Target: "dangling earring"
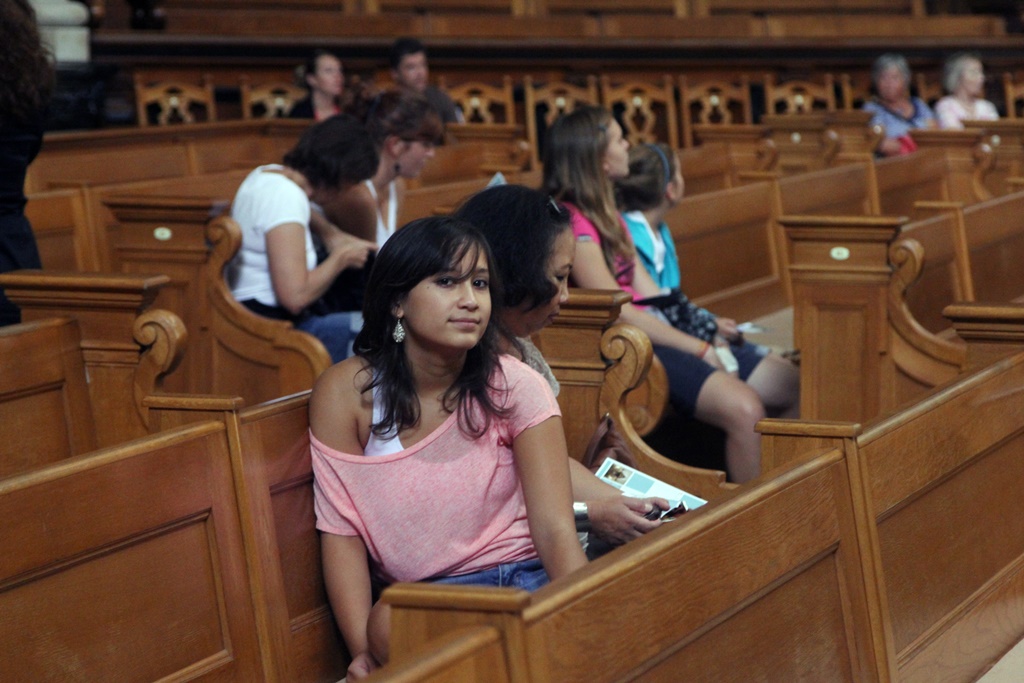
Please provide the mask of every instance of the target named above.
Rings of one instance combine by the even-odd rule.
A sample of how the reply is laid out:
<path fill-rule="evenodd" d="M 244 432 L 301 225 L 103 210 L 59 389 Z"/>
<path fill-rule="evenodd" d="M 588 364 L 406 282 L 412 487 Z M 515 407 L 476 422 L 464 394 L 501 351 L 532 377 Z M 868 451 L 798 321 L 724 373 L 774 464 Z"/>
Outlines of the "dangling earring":
<path fill-rule="evenodd" d="M 401 166 L 399 162 L 395 162 L 393 169 L 395 174 L 397 175 L 401 175 Z"/>
<path fill-rule="evenodd" d="M 395 343 L 400 343 L 404 341 L 406 334 L 401 318 L 398 318 L 395 327 L 392 334 L 392 337 Z"/>

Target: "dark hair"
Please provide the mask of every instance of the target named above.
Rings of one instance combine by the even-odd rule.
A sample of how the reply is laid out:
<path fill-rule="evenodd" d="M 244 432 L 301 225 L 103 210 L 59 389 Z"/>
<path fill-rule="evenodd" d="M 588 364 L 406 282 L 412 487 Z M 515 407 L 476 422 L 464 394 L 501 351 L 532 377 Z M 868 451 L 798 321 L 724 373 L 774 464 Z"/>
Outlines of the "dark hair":
<path fill-rule="evenodd" d="M 629 176 L 614 181 L 620 206 L 625 211 L 645 211 L 659 205 L 665 197 L 666 188 L 673 179 L 678 166 L 678 159 L 672 149 L 661 143 L 637 145 L 629 150 Z"/>
<path fill-rule="evenodd" d="M 402 37 L 395 40 L 390 48 L 389 57 L 390 66 L 394 69 L 398 69 L 402 59 L 408 55 L 422 53 L 426 54 L 426 49 L 424 45 L 420 40 L 410 37 Z"/>
<path fill-rule="evenodd" d="M 483 254 L 489 264 L 494 263 L 486 239 L 474 226 L 465 221 L 449 217 L 430 217 L 412 221 L 392 235 L 376 255 L 367 283 L 367 291 L 373 294 L 365 298 L 363 311 L 364 323 L 354 342 L 354 352 L 368 361 L 371 376 L 362 388 L 364 392 L 377 388 L 384 408 L 381 420 L 371 426 L 379 437 L 415 425 L 421 417 L 416 389 L 403 344 L 395 342 L 392 337 L 396 322 L 394 310 L 415 286 L 427 278 L 460 269 L 464 256 Z M 485 432 L 492 416 L 506 415 L 505 407 L 496 405 L 490 394 L 492 376 L 500 370 L 498 362 L 498 341 L 500 333 L 496 321 L 500 317 L 501 299 L 500 277 L 493 269 L 490 275 L 491 319 L 480 341 L 468 352 L 460 375 L 443 397 L 445 408 L 458 411 L 460 428 L 476 437 Z M 484 424 L 476 424 L 471 416 L 474 403 L 483 407 Z M 464 278 L 471 276 L 471 271 L 459 275 Z"/>
<path fill-rule="evenodd" d="M 334 53 L 325 49 L 316 49 L 307 59 L 299 69 L 298 78 L 299 84 L 308 90 L 312 90 L 307 80 L 308 75 L 315 74 L 319 60 L 323 57 L 332 57 L 341 64 L 340 58 Z"/>
<path fill-rule="evenodd" d="M 49 59 L 48 52 L 41 42 L 34 9 L 28 0 L 4 0 L 0 5 L 0 36 L 4 42 L 4 48 L 0 52 L 0 126 L 28 124 L 42 120 L 52 92 L 54 83 L 54 71 Z"/>
<path fill-rule="evenodd" d="M 345 110 L 366 123 L 367 130 L 379 147 L 386 140 L 390 135 L 409 142 L 416 141 L 437 144 L 443 139 L 444 127 L 438 113 L 422 95 L 403 90 L 394 89 L 378 91 L 369 84 L 361 84 L 355 88 L 351 104 Z"/>
<path fill-rule="evenodd" d="M 453 215 L 474 224 L 486 237 L 494 256 L 491 268 L 499 272 L 504 291 L 503 305 L 507 308 L 514 308 L 526 302 L 528 308 L 533 309 L 551 299 L 557 291 L 557 286 L 551 282 L 546 269 L 556 238 L 570 228 L 570 214 L 565 208 L 540 191 L 518 185 L 502 185 L 486 189 L 472 196 Z"/>
<path fill-rule="evenodd" d="M 342 114 L 331 117 L 308 128 L 294 147 L 284 155 L 283 161 L 285 165 L 303 174 L 314 188 L 338 188 L 343 184 L 355 184 L 369 178 L 376 172 L 379 162 L 379 151 L 363 125 L 353 117 Z"/>

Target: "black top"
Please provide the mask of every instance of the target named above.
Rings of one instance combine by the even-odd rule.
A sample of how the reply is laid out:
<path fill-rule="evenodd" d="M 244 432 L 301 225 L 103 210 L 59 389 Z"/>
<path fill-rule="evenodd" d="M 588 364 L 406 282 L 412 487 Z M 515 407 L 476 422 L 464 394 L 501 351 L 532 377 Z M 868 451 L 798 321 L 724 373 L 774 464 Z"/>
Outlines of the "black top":
<path fill-rule="evenodd" d="M 38 153 L 41 147 L 43 135 L 43 116 L 31 124 L 22 126 L 8 126 L 0 127 L 0 215 L 19 214 L 23 212 L 26 201 L 24 193 L 24 183 L 28 166 Z"/>
<path fill-rule="evenodd" d="M 44 116 L 39 116 L 37 120 L 29 125 L 0 127 L 0 273 L 25 268 L 40 268 L 41 264 L 37 247 L 30 225 L 24 215 L 25 203 L 24 184 L 27 168 L 40 150 L 43 136 Z M 20 322 L 20 312 L 0 291 L 0 326 Z"/>

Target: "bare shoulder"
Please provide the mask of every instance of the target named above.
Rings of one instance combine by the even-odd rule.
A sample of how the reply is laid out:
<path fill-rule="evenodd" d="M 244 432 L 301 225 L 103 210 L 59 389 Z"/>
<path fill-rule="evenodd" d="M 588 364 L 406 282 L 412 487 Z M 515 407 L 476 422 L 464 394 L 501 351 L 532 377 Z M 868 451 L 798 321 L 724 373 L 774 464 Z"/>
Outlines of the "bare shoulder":
<path fill-rule="evenodd" d="M 329 367 L 315 382 L 309 401 L 309 420 L 311 429 L 320 441 L 339 450 L 352 453 L 361 451 L 372 417 L 372 396 L 362 390 L 370 378 L 369 367 L 363 358 L 353 357 Z"/>

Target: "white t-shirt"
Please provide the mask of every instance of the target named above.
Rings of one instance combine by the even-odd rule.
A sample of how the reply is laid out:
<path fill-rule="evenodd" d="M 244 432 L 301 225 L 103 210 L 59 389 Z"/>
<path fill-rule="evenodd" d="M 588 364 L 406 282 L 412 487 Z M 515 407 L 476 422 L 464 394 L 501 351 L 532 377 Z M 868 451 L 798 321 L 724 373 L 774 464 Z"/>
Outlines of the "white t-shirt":
<path fill-rule="evenodd" d="M 241 227 L 242 241 L 239 251 L 226 268 L 227 281 L 236 300 L 243 301 L 253 299 L 268 306 L 279 306 L 270 277 L 266 237 L 267 233 L 274 228 L 287 223 L 298 223 L 305 226 L 305 247 L 307 271 L 316 268 L 316 254 L 309 228 L 311 211 L 309 198 L 301 187 L 278 171 L 284 167 L 274 164 L 259 167 L 247 176 L 240 186 L 233 200 L 231 214 Z"/>
<path fill-rule="evenodd" d="M 396 230 L 397 210 L 396 185 L 394 179 L 389 183 L 388 190 L 388 200 L 387 215 L 386 220 L 379 210 L 378 196 L 371 178 L 364 182 L 374 200 L 377 216 L 377 221 L 376 240 L 378 248 L 382 246 Z"/>

